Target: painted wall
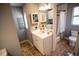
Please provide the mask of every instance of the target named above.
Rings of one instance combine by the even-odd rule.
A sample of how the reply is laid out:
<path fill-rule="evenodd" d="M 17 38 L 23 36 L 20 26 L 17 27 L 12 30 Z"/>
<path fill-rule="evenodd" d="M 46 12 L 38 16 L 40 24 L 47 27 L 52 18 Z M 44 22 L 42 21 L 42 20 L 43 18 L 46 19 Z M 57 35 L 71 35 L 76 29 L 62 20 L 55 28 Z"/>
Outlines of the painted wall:
<path fill-rule="evenodd" d="M 57 15 L 56 11 L 57 13 L 57 8 L 56 4 L 52 4 L 53 12 L 53 37 L 52 35 L 53 39 L 53 44 L 52 42 L 53 46 L 53 51 L 57 50 L 56 49 L 57 37 L 56 33 L 57 25 Z"/>
<path fill-rule="evenodd" d="M 31 19 L 30 14 L 33 12 L 38 12 L 37 9 L 38 9 L 37 5 L 31 4 L 25 4 L 23 8 L 24 9 L 24 13 L 26 13 L 27 23 L 28 21 L 28 27 L 27 31 L 28 39 L 29 40 L 32 42 L 32 38 L 31 29 Z"/>
<path fill-rule="evenodd" d="M 67 4 L 62 4 L 57 6 L 57 10 L 66 10 L 67 12 Z"/>
<path fill-rule="evenodd" d="M 1 47 L 2 48 L 6 48 L 7 49 L 9 54 L 14 55 L 21 55 L 20 47 L 18 38 L 16 29 L 13 18 L 12 17 L 11 9 L 9 5 L 10 4 L 0 4 L 0 43 L 2 44 Z"/>
<path fill-rule="evenodd" d="M 77 56 L 79 56 L 79 35 L 78 33 L 77 41 L 75 42 L 77 42 L 75 47 L 74 51 Z"/>

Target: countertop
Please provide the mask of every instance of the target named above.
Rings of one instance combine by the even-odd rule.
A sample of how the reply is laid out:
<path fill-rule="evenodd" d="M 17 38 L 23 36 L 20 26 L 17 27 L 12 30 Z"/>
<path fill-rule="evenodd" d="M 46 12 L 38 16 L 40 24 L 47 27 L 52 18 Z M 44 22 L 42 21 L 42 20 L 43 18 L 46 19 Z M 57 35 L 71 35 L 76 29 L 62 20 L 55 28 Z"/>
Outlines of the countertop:
<path fill-rule="evenodd" d="M 43 31 L 45 32 L 40 31 L 40 29 L 36 29 L 38 30 L 32 30 L 32 34 L 33 34 L 41 38 L 42 39 L 44 39 L 48 37 L 53 35 L 53 31 L 51 30 Z"/>

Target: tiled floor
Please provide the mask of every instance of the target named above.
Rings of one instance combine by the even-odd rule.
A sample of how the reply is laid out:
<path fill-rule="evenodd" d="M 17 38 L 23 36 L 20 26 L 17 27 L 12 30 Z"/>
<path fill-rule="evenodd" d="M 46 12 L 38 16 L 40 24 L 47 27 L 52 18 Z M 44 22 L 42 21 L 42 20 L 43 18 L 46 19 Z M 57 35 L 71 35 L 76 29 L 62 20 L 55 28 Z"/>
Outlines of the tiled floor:
<path fill-rule="evenodd" d="M 73 50 L 69 45 L 67 40 L 63 40 L 59 42 L 58 42 L 56 47 L 56 51 L 53 51 L 51 56 L 62 56 L 68 52 L 72 52 Z M 43 56 L 36 48 L 31 46 L 28 42 L 26 42 L 22 44 L 21 43 L 22 53 L 24 56 Z"/>
<path fill-rule="evenodd" d="M 22 54 L 25 56 L 42 56 L 42 55 L 34 46 L 32 47 L 28 42 L 24 42 L 26 43 L 21 44 Z"/>
<path fill-rule="evenodd" d="M 69 46 L 69 42 L 67 40 L 63 40 L 59 42 L 58 42 L 56 47 L 56 51 L 52 52 L 52 55 L 55 56 L 63 56 L 68 53 L 72 53 L 73 49 L 73 48 Z"/>

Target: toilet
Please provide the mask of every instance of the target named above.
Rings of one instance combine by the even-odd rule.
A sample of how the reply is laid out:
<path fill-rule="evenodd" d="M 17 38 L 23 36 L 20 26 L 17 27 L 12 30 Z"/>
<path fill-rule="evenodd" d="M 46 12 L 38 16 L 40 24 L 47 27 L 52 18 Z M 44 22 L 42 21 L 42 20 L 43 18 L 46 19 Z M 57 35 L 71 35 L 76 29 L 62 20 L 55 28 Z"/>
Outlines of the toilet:
<path fill-rule="evenodd" d="M 69 38 L 70 46 L 75 47 L 76 42 L 78 33 L 78 31 L 71 31 L 71 36 L 69 36 Z"/>

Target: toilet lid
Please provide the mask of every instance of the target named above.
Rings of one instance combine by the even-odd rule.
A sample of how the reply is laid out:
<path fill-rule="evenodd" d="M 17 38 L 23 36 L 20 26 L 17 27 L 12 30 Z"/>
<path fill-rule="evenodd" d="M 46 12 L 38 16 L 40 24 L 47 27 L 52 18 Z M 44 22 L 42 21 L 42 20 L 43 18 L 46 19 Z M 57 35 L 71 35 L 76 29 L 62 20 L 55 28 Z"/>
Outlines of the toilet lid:
<path fill-rule="evenodd" d="M 69 40 L 75 42 L 76 42 L 77 38 L 78 37 L 74 37 L 73 36 L 69 37 Z"/>

